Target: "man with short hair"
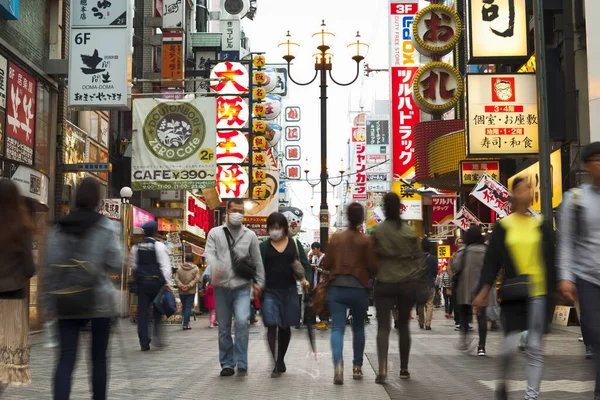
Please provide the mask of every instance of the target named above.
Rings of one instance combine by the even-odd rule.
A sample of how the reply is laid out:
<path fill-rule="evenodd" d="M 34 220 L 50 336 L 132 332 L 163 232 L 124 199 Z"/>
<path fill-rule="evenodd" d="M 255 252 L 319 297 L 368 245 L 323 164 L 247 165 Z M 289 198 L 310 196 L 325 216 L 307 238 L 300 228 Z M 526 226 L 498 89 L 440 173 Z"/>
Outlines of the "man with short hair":
<path fill-rule="evenodd" d="M 245 211 L 243 200 L 233 199 L 227 203 L 227 220 L 225 224 L 214 228 L 209 232 L 206 243 L 205 254 L 207 265 L 210 270 L 212 284 L 214 288 L 215 306 L 219 328 L 219 358 L 222 370 L 220 375 L 226 377 L 235 375 L 235 367 L 239 376 L 246 376 L 248 368 L 248 322 L 250 315 L 251 289 L 259 296 L 265 284 L 265 274 L 259 247 L 259 243 L 255 233 L 242 225 Z M 237 260 L 249 256 L 249 262 L 255 270 L 254 277 L 250 279 L 240 275 L 234 270 L 232 254 Z M 232 336 L 232 316 L 235 316 L 235 345 Z"/>
<path fill-rule="evenodd" d="M 580 319 L 585 339 L 595 356 L 596 379 L 594 400 L 600 400 L 600 263 L 597 257 L 597 252 L 600 247 L 600 215 L 597 211 L 600 203 L 600 142 L 594 142 L 584 148 L 581 158 L 585 169 L 591 176 L 592 183 L 583 185 L 579 188 L 571 191 L 563 200 L 560 216 L 558 249 L 559 253 L 559 267 L 560 291 L 567 300 L 574 302 L 578 299 L 581 312 Z"/>
<path fill-rule="evenodd" d="M 166 246 L 155 239 L 158 229 L 158 224 L 153 220 L 142 225 L 145 237 L 142 243 L 134 245 L 130 254 L 130 266 L 135 275 L 137 286 L 138 303 L 137 312 L 139 340 L 142 352 L 150 350 L 150 338 L 148 330 L 149 321 L 149 309 L 162 287 L 166 286 L 170 289 L 172 281 L 172 268 Z M 165 343 L 161 339 L 160 322 L 163 315 L 154 307 L 153 313 L 155 342 L 159 346 Z"/>
<path fill-rule="evenodd" d="M 321 250 L 321 244 L 318 242 L 314 242 L 311 246 L 311 250 L 312 256 L 311 263 L 314 269 L 313 274 L 313 278 L 311 284 L 313 288 L 322 281 L 322 274 L 319 270 L 321 263 L 325 256 L 325 255 Z M 326 311 L 319 316 L 320 323 L 317 325 L 317 329 L 324 330 L 328 328 L 328 317 Z M 316 316 L 315 314 L 313 322 L 316 322 Z"/>

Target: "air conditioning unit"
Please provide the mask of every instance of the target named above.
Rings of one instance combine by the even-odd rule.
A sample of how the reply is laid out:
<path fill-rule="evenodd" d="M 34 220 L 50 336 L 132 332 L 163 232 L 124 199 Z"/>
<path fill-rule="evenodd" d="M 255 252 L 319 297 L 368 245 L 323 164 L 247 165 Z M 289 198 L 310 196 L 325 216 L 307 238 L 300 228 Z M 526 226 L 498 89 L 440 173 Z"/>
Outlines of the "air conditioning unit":
<path fill-rule="evenodd" d="M 222 20 L 241 19 L 246 16 L 250 8 L 250 0 L 221 0 L 221 5 L 220 9 L 221 13 L 220 18 Z"/>

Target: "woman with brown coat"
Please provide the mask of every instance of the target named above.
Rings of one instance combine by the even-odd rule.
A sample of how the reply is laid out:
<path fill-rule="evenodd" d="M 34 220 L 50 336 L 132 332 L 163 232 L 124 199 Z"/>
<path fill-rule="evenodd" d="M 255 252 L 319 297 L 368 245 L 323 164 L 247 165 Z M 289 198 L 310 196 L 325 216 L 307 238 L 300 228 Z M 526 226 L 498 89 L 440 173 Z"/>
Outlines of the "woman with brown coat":
<path fill-rule="evenodd" d="M 191 328 L 189 324 L 190 319 L 195 297 L 197 285 L 201 277 L 198 267 L 194 264 L 193 254 L 190 253 L 186 255 L 186 261 L 180 269 L 175 274 L 174 278 L 177 285 L 182 306 L 183 322 L 183 330 L 190 330 Z"/>

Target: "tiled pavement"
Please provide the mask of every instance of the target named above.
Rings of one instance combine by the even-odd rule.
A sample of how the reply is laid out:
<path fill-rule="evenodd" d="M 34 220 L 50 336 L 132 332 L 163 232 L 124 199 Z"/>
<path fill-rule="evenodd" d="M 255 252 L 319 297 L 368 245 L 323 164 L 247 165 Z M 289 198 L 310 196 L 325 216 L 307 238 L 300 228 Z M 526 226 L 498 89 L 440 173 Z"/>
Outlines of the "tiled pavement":
<path fill-rule="evenodd" d="M 492 399 L 501 337 L 501 333 L 490 333 L 488 341 L 488 357 L 483 358 L 470 354 L 464 354 L 454 349 L 457 333 L 453 331 L 452 321 L 443 320 L 442 310 L 436 310 L 432 331 L 421 331 L 413 320 L 412 326 L 413 336 L 410 369 L 413 378 L 408 381 L 399 381 L 397 334 L 393 332 L 390 346 L 389 381 L 384 387 L 374 384 L 377 361 L 375 344 L 376 332 L 376 318 L 367 328 L 367 339 L 363 381 L 352 381 L 350 364 L 352 359 L 351 334 L 347 331 L 344 353 L 347 365 L 346 382 L 342 387 L 332 385 L 333 372 L 329 342 L 329 332 L 316 332 L 318 352 L 317 358 L 310 354 L 306 331 L 294 331 L 287 358 L 288 372 L 280 379 L 270 379 L 272 365 L 264 338 L 264 329 L 258 325 L 250 327 L 249 376 L 245 378 L 219 378 L 217 330 L 206 329 L 207 320 L 201 317 L 193 324 L 194 330 L 184 332 L 177 327 L 167 327 L 170 345 L 166 350 L 143 353 L 139 351 L 135 326 L 124 320 L 111 339 L 111 377 L 109 391 L 109 399 L 302 399 L 319 398 L 351 400 L 356 399 L 456 399 L 467 400 Z M 583 347 L 577 340 L 578 328 L 560 328 L 547 338 L 546 351 L 547 357 L 541 399 L 592 399 L 592 383 L 593 375 L 591 362 L 583 360 Z M 1 399 L 51 399 L 51 382 L 55 351 L 41 346 L 42 335 L 35 335 L 32 350 L 32 365 L 33 383 L 30 387 L 8 389 Z M 81 340 L 82 353 L 74 379 L 72 400 L 89 399 L 87 358 L 89 350 L 88 333 Z M 524 355 L 516 359 L 515 370 L 511 379 L 521 381 L 526 379 Z M 523 382 L 516 382 L 510 398 L 523 398 Z"/>

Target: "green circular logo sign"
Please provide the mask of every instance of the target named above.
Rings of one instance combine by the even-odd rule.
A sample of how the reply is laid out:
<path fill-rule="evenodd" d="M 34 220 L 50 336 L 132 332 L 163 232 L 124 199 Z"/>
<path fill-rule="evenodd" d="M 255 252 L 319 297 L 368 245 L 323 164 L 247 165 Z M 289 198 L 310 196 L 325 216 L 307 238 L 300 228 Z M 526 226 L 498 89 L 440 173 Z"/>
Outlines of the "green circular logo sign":
<path fill-rule="evenodd" d="M 196 107 L 186 102 L 163 102 L 154 107 L 145 119 L 143 131 L 145 144 L 154 156 L 166 161 L 181 161 L 196 155 L 204 142 L 206 135 L 206 124 L 202 115 Z"/>

